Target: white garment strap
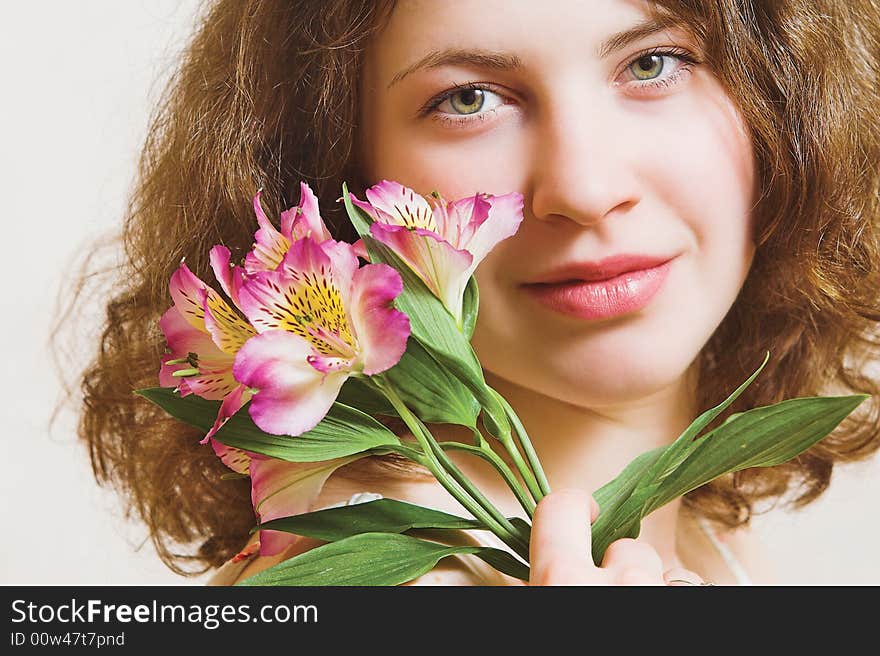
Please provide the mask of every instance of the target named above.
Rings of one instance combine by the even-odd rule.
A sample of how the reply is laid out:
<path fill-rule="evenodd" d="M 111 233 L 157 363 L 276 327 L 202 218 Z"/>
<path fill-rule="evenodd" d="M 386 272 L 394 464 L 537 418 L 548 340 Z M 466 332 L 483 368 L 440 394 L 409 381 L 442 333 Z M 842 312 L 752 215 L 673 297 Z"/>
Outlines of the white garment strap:
<path fill-rule="evenodd" d="M 718 538 L 707 519 L 703 517 L 698 517 L 698 522 L 700 527 L 723 559 L 734 577 L 738 585 L 751 586 L 753 582 L 741 564 L 735 557 L 727 545 L 723 544 Z"/>

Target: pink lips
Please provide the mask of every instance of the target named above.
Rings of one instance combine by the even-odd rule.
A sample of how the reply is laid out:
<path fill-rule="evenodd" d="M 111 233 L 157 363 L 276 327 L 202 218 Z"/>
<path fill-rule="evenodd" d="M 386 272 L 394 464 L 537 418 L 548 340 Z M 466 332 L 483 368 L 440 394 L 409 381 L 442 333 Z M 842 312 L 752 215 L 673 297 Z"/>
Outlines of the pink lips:
<path fill-rule="evenodd" d="M 539 281 L 524 286 L 527 292 L 539 302 L 556 311 L 582 319 L 602 319 L 618 316 L 639 310 L 646 306 L 661 288 L 667 276 L 673 257 L 663 257 L 621 255 L 605 259 L 596 263 L 583 263 L 568 265 L 544 275 Z"/>

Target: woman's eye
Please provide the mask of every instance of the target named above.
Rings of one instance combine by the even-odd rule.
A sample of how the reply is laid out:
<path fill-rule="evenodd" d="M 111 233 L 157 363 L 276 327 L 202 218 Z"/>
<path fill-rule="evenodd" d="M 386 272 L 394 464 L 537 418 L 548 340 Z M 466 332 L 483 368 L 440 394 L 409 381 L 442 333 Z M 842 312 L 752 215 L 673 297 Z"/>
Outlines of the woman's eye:
<path fill-rule="evenodd" d="M 656 49 L 652 51 L 638 55 L 626 68 L 633 76 L 630 86 L 635 87 L 638 91 L 670 86 L 678 82 L 681 77 L 692 70 L 693 66 L 699 63 L 695 58 L 685 51 Z"/>
<path fill-rule="evenodd" d="M 499 107 L 505 104 L 505 98 L 485 85 L 477 83 L 469 83 L 456 86 L 443 92 L 429 102 L 419 113 L 419 118 L 431 115 L 432 119 L 442 123 L 458 126 L 486 121 L 496 114 Z M 646 93 L 676 84 L 700 62 L 688 52 L 680 49 L 668 49 L 657 48 L 638 55 L 624 68 L 634 77 L 623 84 L 636 93 Z"/>
<path fill-rule="evenodd" d="M 664 56 L 660 55 L 651 55 L 641 57 L 629 67 L 638 80 L 657 78 L 664 68 Z"/>
<path fill-rule="evenodd" d="M 453 122 L 462 123 L 477 120 L 484 120 L 500 106 L 504 104 L 504 98 L 486 87 L 475 84 L 470 84 L 455 87 L 444 92 L 430 102 L 420 115 L 434 114 L 434 118 L 442 122 Z"/>

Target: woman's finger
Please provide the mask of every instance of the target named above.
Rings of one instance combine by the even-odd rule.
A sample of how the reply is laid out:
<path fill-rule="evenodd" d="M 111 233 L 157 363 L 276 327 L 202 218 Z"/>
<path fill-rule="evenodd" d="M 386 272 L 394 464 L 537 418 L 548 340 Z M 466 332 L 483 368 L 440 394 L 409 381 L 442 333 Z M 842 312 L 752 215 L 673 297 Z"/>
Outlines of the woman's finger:
<path fill-rule="evenodd" d="M 603 558 L 602 569 L 607 571 L 612 580 L 616 583 L 623 585 L 664 585 L 663 572 L 663 564 L 659 555 L 651 546 L 638 540 L 630 538 L 623 538 L 615 541 L 608 547 Z"/>
<path fill-rule="evenodd" d="M 595 570 L 590 556 L 591 550 L 590 527 L 592 512 L 591 496 L 586 491 L 575 489 L 560 489 L 550 493 L 539 502 L 534 512 L 530 544 L 532 583 L 543 585 L 587 583 L 590 578 L 591 571 Z"/>

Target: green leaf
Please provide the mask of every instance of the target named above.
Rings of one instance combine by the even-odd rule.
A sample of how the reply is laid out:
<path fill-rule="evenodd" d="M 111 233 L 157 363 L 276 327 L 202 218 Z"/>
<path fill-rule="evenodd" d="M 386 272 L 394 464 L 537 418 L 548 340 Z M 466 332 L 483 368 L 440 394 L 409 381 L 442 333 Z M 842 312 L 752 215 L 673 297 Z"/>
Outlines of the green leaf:
<path fill-rule="evenodd" d="M 455 320 L 442 303 L 427 287 L 418 275 L 390 249 L 370 236 L 364 236 L 363 240 L 371 255 L 372 261 L 386 263 L 398 270 L 403 280 L 404 287 L 394 304 L 410 317 L 411 337 L 417 340 L 430 352 L 432 356 L 456 378 L 469 388 L 486 413 L 484 421 L 490 433 L 497 437 L 501 432 L 509 433 L 510 427 L 504 410 L 487 387 L 481 366 L 468 340 L 456 325 Z"/>
<path fill-rule="evenodd" d="M 510 432 L 510 427 L 503 409 L 488 390 L 483 375 L 482 368 L 475 355 L 469 341 L 475 323 L 478 303 L 478 292 L 473 275 L 466 288 L 464 301 L 474 313 L 470 319 L 465 311 L 463 319 L 464 325 L 459 329 L 454 318 L 443 304 L 428 288 L 418 275 L 389 248 L 371 237 L 369 227 L 373 220 L 371 216 L 352 203 L 347 185 L 343 183 L 343 199 L 349 218 L 362 240 L 370 256 L 370 261 L 386 263 L 399 271 L 405 287 L 395 301 L 395 306 L 410 317 L 411 335 L 427 348 L 434 358 L 469 389 L 485 412 L 483 422 L 489 432 L 497 437 Z"/>
<path fill-rule="evenodd" d="M 593 496 L 600 508 L 600 513 L 593 525 L 591 533 L 594 541 L 606 530 L 610 530 L 610 526 L 618 510 L 630 497 L 636 488 L 643 479 L 646 472 L 669 447 L 660 447 L 642 454 L 628 464 L 619 475 L 596 491 Z"/>
<path fill-rule="evenodd" d="M 397 417 L 397 412 L 385 396 L 367 381 L 366 377 L 358 376 L 351 376 L 344 383 L 336 400 L 337 402 L 357 409 L 371 415 L 379 414 L 391 417 Z"/>
<path fill-rule="evenodd" d="M 480 406 L 469 389 L 437 362 L 418 340 L 410 339 L 403 357 L 395 366 L 383 373 L 383 377 L 390 381 L 407 406 L 424 422 L 457 424 L 474 428 L 480 411 Z"/>
<path fill-rule="evenodd" d="M 449 546 L 404 535 L 388 533 L 364 533 L 320 546 L 280 563 L 236 584 L 239 585 L 336 586 L 354 586 L 399 585 L 415 579 L 431 570 L 443 558 L 458 554 L 474 554 L 500 571 L 524 580 L 528 580 L 528 567 L 506 552 L 494 548 L 475 546 Z"/>
<path fill-rule="evenodd" d="M 869 396 L 861 394 L 835 397 L 807 397 L 790 399 L 768 406 L 753 409 L 740 413 L 699 439 L 698 447 L 682 466 L 664 481 L 650 507 L 652 510 L 726 473 L 753 467 L 772 467 L 788 461 L 807 450 L 830 433 Z"/>
<path fill-rule="evenodd" d="M 487 529 L 479 521 L 460 517 L 432 509 L 392 499 L 383 498 L 373 501 L 315 511 L 269 521 L 256 528 L 277 530 L 331 542 L 358 534 L 371 532 L 402 533 L 414 529 Z"/>
<path fill-rule="evenodd" d="M 797 398 L 731 415 L 724 423 L 693 442 L 693 447 L 683 452 L 678 442 L 643 454 L 629 465 L 624 472 L 596 493 L 600 514 L 592 529 L 592 548 L 594 563 L 600 564 L 608 545 L 622 537 L 638 537 L 641 520 L 650 513 L 684 494 L 725 474 L 747 468 L 775 466 L 796 457 L 826 436 L 869 395 L 852 395 L 837 397 L 811 397 Z M 673 457 L 665 457 L 668 450 L 675 450 Z"/>
<path fill-rule="evenodd" d="M 697 437 L 702 430 L 710 423 L 740 395 L 749 386 L 765 367 L 770 355 L 768 351 L 765 355 L 763 362 L 742 384 L 721 403 L 703 413 L 691 423 L 689 427 L 668 447 L 666 447 L 663 454 L 645 474 L 644 478 L 653 484 L 661 480 L 679 466 L 698 445 Z"/>
<path fill-rule="evenodd" d="M 369 226 L 374 221 L 373 217 L 359 207 L 355 206 L 351 201 L 350 194 L 347 187 L 347 183 L 343 181 L 342 188 L 342 198 L 350 221 L 358 234 L 361 238 L 370 235 Z"/>
<path fill-rule="evenodd" d="M 479 310 L 479 292 L 475 276 L 472 275 L 469 280 L 464 292 L 463 303 L 463 329 L 465 336 L 469 341 L 472 337 Z"/>
<path fill-rule="evenodd" d="M 353 455 L 381 447 L 394 447 L 400 444 L 399 438 L 372 417 L 354 408 L 335 402 L 327 415 L 315 428 L 295 437 L 268 434 L 258 428 L 249 416 L 247 405 L 240 410 L 215 434 L 214 438 L 226 445 L 292 462 L 315 462 Z M 182 398 L 170 388 L 146 388 L 136 392 L 162 408 L 171 416 L 207 432 L 216 418 L 220 402 L 206 400 L 192 394 Z"/>

